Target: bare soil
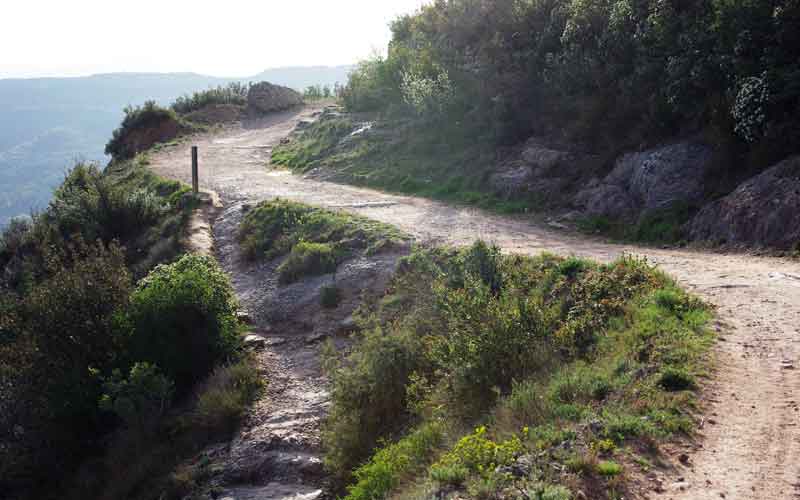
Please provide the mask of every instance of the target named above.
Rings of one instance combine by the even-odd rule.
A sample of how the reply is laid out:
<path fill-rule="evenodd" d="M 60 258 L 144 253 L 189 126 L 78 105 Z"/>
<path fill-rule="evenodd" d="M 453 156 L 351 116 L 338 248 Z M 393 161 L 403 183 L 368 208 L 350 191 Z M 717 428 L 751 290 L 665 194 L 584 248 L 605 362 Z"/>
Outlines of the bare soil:
<path fill-rule="evenodd" d="M 499 245 L 504 251 L 533 254 L 544 251 L 610 261 L 625 253 L 643 256 L 677 279 L 682 286 L 717 306 L 719 340 L 713 362 L 714 369 L 701 397 L 702 413 L 700 437 L 688 444 L 671 446 L 666 450 L 674 459 L 674 470 L 651 475 L 651 498 L 692 499 L 773 499 L 800 498 L 800 358 L 800 264 L 796 260 L 678 249 L 655 249 L 612 243 L 554 228 L 530 218 L 503 217 L 475 209 L 304 178 L 268 166 L 271 149 L 292 131 L 299 121 L 311 118 L 319 109 L 311 108 L 279 114 L 195 138 L 192 142 L 200 147 L 201 186 L 218 192 L 227 206 L 280 197 L 319 206 L 342 209 L 394 225 L 425 242 L 464 245 L 481 238 Z M 152 168 L 161 175 L 189 181 L 189 143 L 164 149 L 152 157 Z M 295 356 L 305 356 L 286 349 L 274 352 L 273 366 L 286 378 L 287 401 L 291 401 L 293 386 L 310 383 L 326 397 L 324 383 L 316 383 L 318 368 L 309 375 L 280 363 L 292 364 Z M 222 259 L 235 282 L 247 281 L 248 268 Z M 256 496 L 251 498 L 303 498 L 310 490 L 301 484 L 286 495 Z M 253 294 L 259 285 L 251 280 L 251 285 L 238 287 L 240 294 Z M 323 411 L 315 411 L 311 422 L 297 423 L 317 428 Z M 220 225 L 231 212 L 227 209 L 220 217 Z M 310 401 L 297 401 L 298 411 Z M 282 404 L 276 418 L 287 408 Z M 226 238 L 215 229 L 216 238 Z M 677 457 L 687 454 L 682 463 Z"/>

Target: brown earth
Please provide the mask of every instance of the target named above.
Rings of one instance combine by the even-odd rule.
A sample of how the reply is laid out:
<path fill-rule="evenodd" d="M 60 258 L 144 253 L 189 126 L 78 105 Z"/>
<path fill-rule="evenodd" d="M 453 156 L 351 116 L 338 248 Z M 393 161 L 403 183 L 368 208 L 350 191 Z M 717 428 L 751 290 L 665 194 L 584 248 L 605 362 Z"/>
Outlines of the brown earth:
<path fill-rule="evenodd" d="M 533 254 L 545 251 L 609 261 L 625 253 L 640 254 L 676 278 L 682 286 L 717 306 L 720 341 L 715 351 L 715 369 L 702 396 L 703 414 L 700 438 L 692 445 L 673 447 L 675 470 L 652 475 L 652 498 L 688 499 L 773 499 L 800 498 L 800 358 L 800 262 L 786 259 L 674 249 L 652 249 L 606 242 L 556 229 L 530 218 L 510 218 L 487 213 L 473 208 L 450 206 L 434 201 L 311 180 L 267 167 L 271 149 L 301 121 L 309 119 L 318 109 L 306 108 L 231 127 L 221 132 L 197 137 L 191 143 L 200 146 L 201 186 L 217 191 L 227 205 L 280 197 L 325 207 L 343 209 L 395 225 L 425 242 L 464 245 L 478 238 L 497 243 L 504 251 Z M 165 149 L 152 157 L 152 168 L 161 175 L 189 181 L 189 142 Z M 246 268 L 224 263 L 236 283 L 249 280 Z M 276 365 L 293 362 L 292 351 L 275 352 Z M 303 426 L 319 426 L 319 411 L 312 421 L 304 421 Z M 688 462 L 680 464 L 676 456 L 688 451 Z M 311 498 L 288 494 L 268 498 Z M 287 388 L 305 379 L 287 380 Z M 250 293 L 256 293 L 259 285 L 251 282 Z M 218 222 L 224 226 L 227 210 Z M 298 495 L 309 490 L 296 489 Z"/>

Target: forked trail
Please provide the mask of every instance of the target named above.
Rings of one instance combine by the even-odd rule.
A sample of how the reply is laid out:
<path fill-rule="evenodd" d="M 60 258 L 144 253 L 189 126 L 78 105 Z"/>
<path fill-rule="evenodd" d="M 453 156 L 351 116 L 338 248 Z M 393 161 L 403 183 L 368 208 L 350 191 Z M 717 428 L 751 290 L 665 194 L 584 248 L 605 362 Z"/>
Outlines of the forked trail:
<path fill-rule="evenodd" d="M 395 225 L 423 241 L 462 245 L 479 238 L 498 244 L 504 251 L 533 254 L 546 251 L 609 261 L 626 252 L 644 256 L 677 279 L 685 287 L 718 307 L 720 339 L 712 382 L 703 397 L 706 414 L 698 449 L 691 451 L 689 463 L 676 473 L 685 478 L 681 485 L 650 497 L 694 500 L 715 499 L 779 499 L 800 498 L 800 312 L 800 263 L 789 260 L 682 250 L 643 249 L 635 246 L 605 243 L 588 237 L 557 231 L 532 221 L 489 214 L 476 209 L 450 206 L 433 201 L 312 180 L 266 167 L 272 147 L 288 134 L 300 120 L 309 118 L 315 110 L 308 108 L 196 138 L 195 142 L 200 148 L 201 185 L 217 191 L 226 203 L 252 202 L 279 197 L 325 207 L 343 209 Z M 161 175 L 189 181 L 188 144 L 163 150 L 152 157 L 152 168 Z"/>

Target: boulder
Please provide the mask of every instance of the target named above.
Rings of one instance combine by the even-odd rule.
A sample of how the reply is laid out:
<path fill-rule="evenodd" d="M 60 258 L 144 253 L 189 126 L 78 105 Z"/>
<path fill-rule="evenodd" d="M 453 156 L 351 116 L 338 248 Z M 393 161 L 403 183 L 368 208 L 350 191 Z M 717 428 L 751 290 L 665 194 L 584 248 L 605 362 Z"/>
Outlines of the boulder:
<path fill-rule="evenodd" d="M 761 246 L 787 250 L 797 249 L 800 244 L 800 156 L 794 156 L 783 161 L 743 183 L 728 195 L 704 207 L 688 224 L 688 235 L 692 240 L 739 246 Z"/>
<path fill-rule="evenodd" d="M 302 96 L 297 92 L 289 88 L 275 85 L 267 82 L 261 82 L 250 87 L 247 98 L 247 108 L 250 113 L 258 115 L 289 109 L 302 104 L 303 102 Z"/>
<path fill-rule="evenodd" d="M 598 215 L 622 219 L 628 219 L 637 214 L 644 214 L 668 208 L 679 203 L 698 205 L 702 202 L 705 191 L 705 181 L 712 163 L 713 151 L 711 147 L 697 142 L 686 141 L 646 151 L 627 154 L 617 160 L 614 168 L 605 179 L 594 185 L 588 186 L 576 196 L 575 203 L 590 215 Z"/>
<path fill-rule="evenodd" d="M 598 157 L 573 151 L 566 148 L 552 146 L 540 138 L 532 138 L 495 173 L 489 179 L 494 192 L 503 198 L 532 197 L 549 206 L 560 206 L 567 205 L 576 185 L 593 172 L 595 167 L 599 164 Z"/>

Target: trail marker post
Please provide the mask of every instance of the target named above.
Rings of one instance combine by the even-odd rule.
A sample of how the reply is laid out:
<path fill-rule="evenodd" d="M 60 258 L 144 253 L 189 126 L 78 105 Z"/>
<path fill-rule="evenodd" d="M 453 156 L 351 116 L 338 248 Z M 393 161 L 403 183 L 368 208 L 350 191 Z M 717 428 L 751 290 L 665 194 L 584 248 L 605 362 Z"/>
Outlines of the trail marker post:
<path fill-rule="evenodd" d="M 194 195 L 198 194 L 199 190 L 199 183 L 198 160 L 198 146 L 191 146 L 192 176 L 192 188 Z"/>

